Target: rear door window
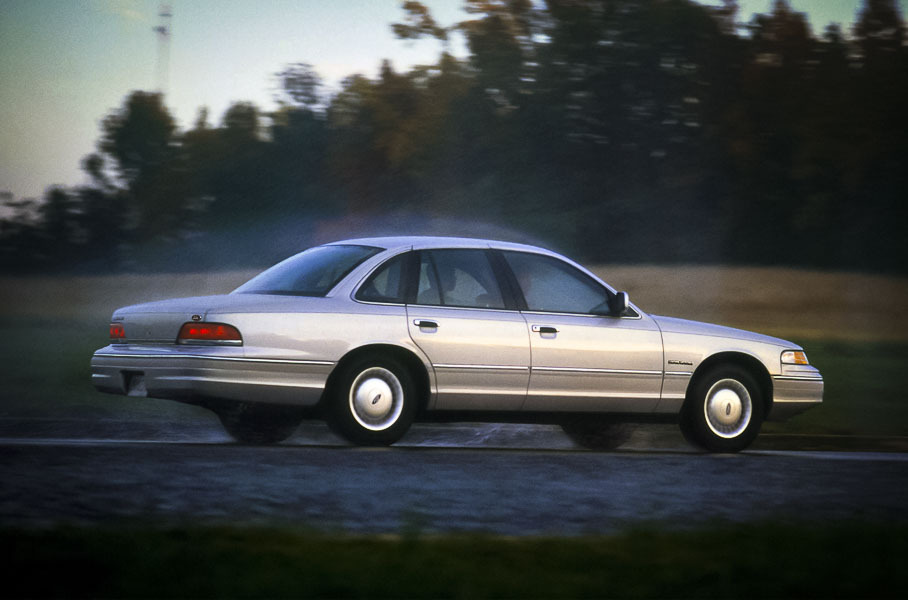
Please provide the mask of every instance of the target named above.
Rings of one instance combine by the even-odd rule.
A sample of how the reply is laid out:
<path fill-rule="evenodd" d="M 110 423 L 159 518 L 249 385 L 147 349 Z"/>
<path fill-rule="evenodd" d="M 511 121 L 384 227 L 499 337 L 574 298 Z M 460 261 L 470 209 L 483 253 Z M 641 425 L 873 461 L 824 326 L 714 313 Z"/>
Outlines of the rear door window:
<path fill-rule="evenodd" d="M 486 251 L 477 249 L 427 250 L 420 252 L 419 281 L 417 292 L 417 304 L 459 307 L 501 309 L 505 308 L 505 302 Z"/>

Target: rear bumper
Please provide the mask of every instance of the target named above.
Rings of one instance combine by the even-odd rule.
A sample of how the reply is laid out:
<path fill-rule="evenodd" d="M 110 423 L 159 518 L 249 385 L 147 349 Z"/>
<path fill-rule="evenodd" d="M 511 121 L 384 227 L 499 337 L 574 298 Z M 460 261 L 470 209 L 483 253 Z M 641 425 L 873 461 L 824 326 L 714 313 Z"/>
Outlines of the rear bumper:
<path fill-rule="evenodd" d="M 159 348 L 148 346 L 111 345 L 96 351 L 91 360 L 91 376 L 94 387 L 100 391 L 117 394 L 188 401 L 207 399 L 220 399 L 304 406 L 312 406 L 318 403 L 334 363 L 326 361 L 254 358 L 244 357 L 242 348 L 224 348 L 177 346 L 163 346 Z"/>
<path fill-rule="evenodd" d="M 811 369 L 812 372 L 795 375 L 777 375 L 772 377 L 773 387 L 773 405 L 768 418 L 775 421 L 785 419 L 821 404 L 823 395 L 824 383 L 822 376 L 815 369 Z"/>

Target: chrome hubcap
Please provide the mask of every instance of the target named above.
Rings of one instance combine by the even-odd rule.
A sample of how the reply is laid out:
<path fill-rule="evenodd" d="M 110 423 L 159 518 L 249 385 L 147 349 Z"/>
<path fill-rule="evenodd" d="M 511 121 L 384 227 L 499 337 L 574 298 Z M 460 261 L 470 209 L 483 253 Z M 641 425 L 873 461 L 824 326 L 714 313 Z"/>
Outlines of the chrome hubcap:
<path fill-rule="evenodd" d="M 707 424 L 712 432 L 723 438 L 734 438 L 741 434 L 747 427 L 751 419 L 752 411 L 752 404 L 751 397 L 746 387 L 739 381 L 732 379 L 723 379 L 715 383 L 708 391 L 704 407 Z"/>
<path fill-rule="evenodd" d="M 392 371 L 379 367 L 372 367 L 361 372 L 355 379 L 350 389 L 349 402 L 352 415 L 357 422 L 365 428 L 374 431 L 379 431 L 389 428 L 398 420 L 403 408 L 403 391 L 400 382 Z"/>

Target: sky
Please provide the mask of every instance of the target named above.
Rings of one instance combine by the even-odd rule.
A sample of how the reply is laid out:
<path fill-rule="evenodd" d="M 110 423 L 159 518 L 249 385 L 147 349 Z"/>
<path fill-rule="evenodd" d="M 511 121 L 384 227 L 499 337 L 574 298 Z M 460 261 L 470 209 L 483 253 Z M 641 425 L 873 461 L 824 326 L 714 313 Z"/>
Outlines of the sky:
<path fill-rule="evenodd" d="M 88 181 L 80 167 L 81 158 L 95 150 L 103 117 L 120 107 L 130 91 L 157 89 L 159 42 L 153 28 L 159 24 L 160 0 L 0 0 L 0 192 L 11 192 L 16 198 L 40 197 L 48 185 L 77 185 Z M 442 47 L 436 40 L 405 42 L 395 38 L 389 25 L 403 18 L 399 0 L 168 0 L 172 15 L 165 103 L 182 129 L 191 127 L 201 106 L 209 108 L 210 122 L 217 124 L 227 107 L 235 101 L 250 101 L 266 111 L 275 107 L 276 73 L 295 61 L 311 63 L 330 87 L 336 88 L 341 78 L 356 73 L 375 77 L 382 59 L 389 58 L 397 70 L 434 62 Z M 817 35 L 832 21 L 849 29 L 863 0 L 789 0 L 795 10 L 806 12 Z M 465 18 L 461 0 L 423 0 L 439 23 L 450 24 Z M 772 0 L 739 0 L 741 21 L 771 10 Z M 903 16 L 908 14 L 908 0 L 898 0 Z M 464 55 L 463 42 L 452 46 L 453 53 Z M 720 0 L 701 0 L 706 4 L 720 4 Z"/>

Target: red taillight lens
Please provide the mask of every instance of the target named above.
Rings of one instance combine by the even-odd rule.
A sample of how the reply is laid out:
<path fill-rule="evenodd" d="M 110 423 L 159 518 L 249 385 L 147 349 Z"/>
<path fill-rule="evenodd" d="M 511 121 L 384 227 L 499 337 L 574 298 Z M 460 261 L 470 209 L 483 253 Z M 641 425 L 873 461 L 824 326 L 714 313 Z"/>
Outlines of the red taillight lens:
<path fill-rule="evenodd" d="M 124 326 L 120 323 L 110 323 L 110 339 L 113 341 L 121 341 L 125 339 L 125 331 Z"/>
<path fill-rule="evenodd" d="M 178 337 L 177 342 L 183 344 L 211 344 L 242 345 L 242 338 L 239 331 L 231 325 L 218 323 L 190 322 L 184 324 L 181 328 Z"/>

